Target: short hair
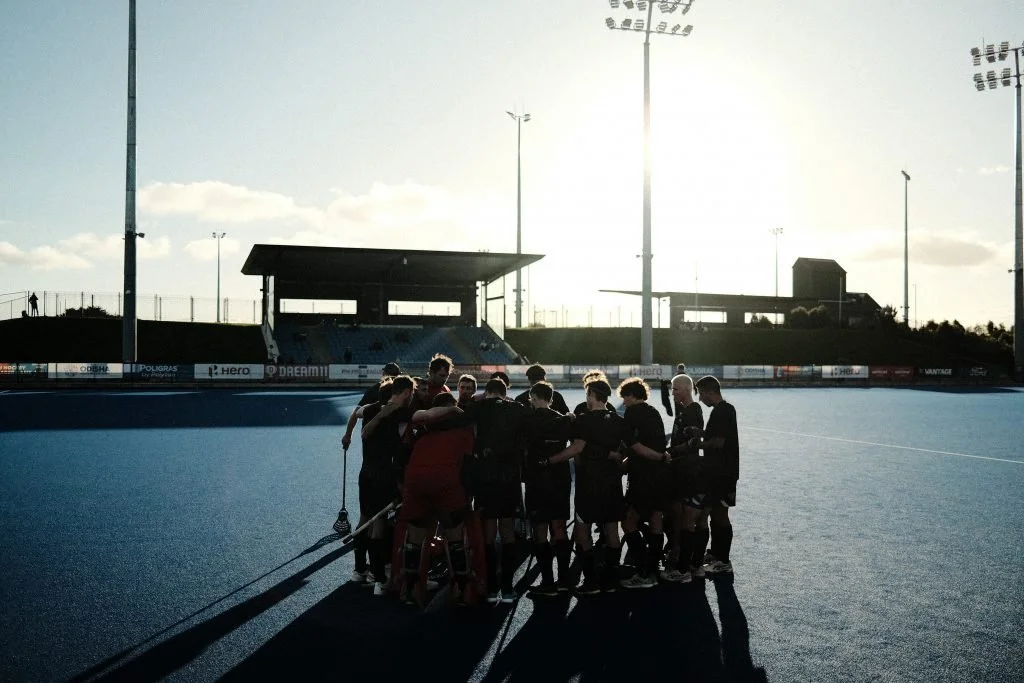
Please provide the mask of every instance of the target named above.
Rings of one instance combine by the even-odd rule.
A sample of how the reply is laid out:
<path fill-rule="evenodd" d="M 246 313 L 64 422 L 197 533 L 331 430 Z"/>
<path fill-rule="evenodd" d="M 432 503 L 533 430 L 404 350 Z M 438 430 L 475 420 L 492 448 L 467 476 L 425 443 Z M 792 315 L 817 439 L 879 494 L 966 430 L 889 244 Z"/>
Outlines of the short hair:
<path fill-rule="evenodd" d="M 672 385 L 681 384 L 690 394 L 694 394 L 694 383 L 691 377 L 686 374 L 676 374 L 671 381 Z"/>
<path fill-rule="evenodd" d="M 716 394 L 721 395 L 721 385 L 718 379 L 710 375 L 708 375 L 701 378 L 697 381 L 695 386 L 698 391 L 704 391 Z"/>
<path fill-rule="evenodd" d="M 498 395 L 503 397 L 507 395 L 507 386 L 500 378 L 491 378 L 485 386 L 485 393 Z"/>
<path fill-rule="evenodd" d="M 617 394 L 621 397 L 631 396 L 642 401 L 646 401 L 650 395 L 650 387 L 642 378 L 636 377 L 629 377 L 621 382 L 617 389 Z"/>
<path fill-rule="evenodd" d="M 677 372 L 680 374 L 685 374 L 686 372 L 686 368 L 685 363 L 678 363 L 676 366 Z"/>
<path fill-rule="evenodd" d="M 496 379 L 500 380 L 505 384 L 506 388 L 510 386 L 510 379 L 507 373 L 501 371 L 497 371 L 491 374 L 490 379 Z"/>
<path fill-rule="evenodd" d="M 432 374 L 446 367 L 449 373 L 453 367 L 453 362 L 451 358 L 441 353 L 436 353 L 432 358 L 429 364 L 428 369 L 429 373 Z"/>
<path fill-rule="evenodd" d="M 464 382 L 472 383 L 472 385 L 475 392 L 477 385 L 477 381 L 475 376 L 471 374 L 466 373 L 461 375 L 458 380 L 457 384 L 460 384 Z"/>
<path fill-rule="evenodd" d="M 600 401 L 607 402 L 612 392 L 610 384 L 604 379 L 595 379 L 586 385 L 588 394 L 593 393 Z"/>
<path fill-rule="evenodd" d="M 540 380 L 533 384 L 530 390 L 530 396 L 535 397 L 543 401 L 548 402 L 552 401 L 554 389 L 552 385 L 544 380 Z"/>
<path fill-rule="evenodd" d="M 383 376 L 395 377 L 401 374 L 401 368 L 396 362 L 390 362 L 385 364 L 382 371 Z"/>
<path fill-rule="evenodd" d="M 526 375 L 528 380 L 531 384 L 535 384 L 536 382 L 543 381 L 546 377 L 546 370 L 539 364 L 536 363 L 529 366 L 526 370 Z"/>
<path fill-rule="evenodd" d="M 409 389 L 413 389 L 415 386 L 414 379 L 406 375 L 398 375 L 390 384 L 392 395 L 399 394 Z"/>
<path fill-rule="evenodd" d="M 600 380 L 607 382 L 607 377 L 604 372 L 594 369 L 596 370 L 590 370 L 584 374 L 582 380 L 585 389 L 591 381 Z"/>
<path fill-rule="evenodd" d="M 457 404 L 457 400 L 454 395 L 449 392 L 440 392 L 433 397 L 432 402 L 432 406 L 437 407 L 442 407 L 453 406 Z"/>

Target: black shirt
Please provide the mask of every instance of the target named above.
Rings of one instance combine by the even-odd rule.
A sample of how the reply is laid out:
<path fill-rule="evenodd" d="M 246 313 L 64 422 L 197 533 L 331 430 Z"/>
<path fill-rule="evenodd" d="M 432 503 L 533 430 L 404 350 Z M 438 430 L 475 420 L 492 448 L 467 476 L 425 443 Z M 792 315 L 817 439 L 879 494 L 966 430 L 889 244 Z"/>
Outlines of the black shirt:
<path fill-rule="evenodd" d="M 357 404 L 359 406 L 366 406 L 374 403 L 378 403 L 380 399 L 380 390 L 381 384 L 378 382 L 366 390 L 363 396 Z"/>
<path fill-rule="evenodd" d="M 729 481 L 737 481 L 739 477 L 739 453 L 737 420 L 735 408 L 729 403 L 723 400 L 713 407 L 705 431 L 704 439 L 709 440 L 717 438 L 725 438 L 725 443 L 721 449 L 705 448 L 705 465 L 711 473 Z"/>
<path fill-rule="evenodd" d="M 576 406 L 573 410 L 573 413 L 578 416 L 588 413 L 590 410 L 586 401 L 583 401 Z M 617 413 L 616 409 L 609 403 L 605 403 L 607 411 L 613 413 Z"/>
<path fill-rule="evenodd" d="M 625 441 L 628 446 L 639 443 L 660 453 L 665 452 L 666 444 L 664 424 L 660 412 L 648 403 L 644 402 L 635 404 L 626 408 L 624 417 L 630 437 Z M 629 460 L 629 470 L 631 475 L 645 476 L 659 471 L 661 464 L 637 453 L 630 451 Z"/>
<path fill-rule="evenodd" d="M 676 447 L 684 444 L 689 440 L 684 433 L 685 427 L 695 427 L 703 429 L 704 425 L 703 411 L 700 404 L 695 400 L 685 407 L 676 405 L 677 410 L 670 439 L 671 446 Z"/>
<path fill-rule="evenodd" d="M 554 390 L 550 406 L 552 410 L 563 415 L 568 414 L 569 410 L 563 396 L 556 390 Z M 527 407 L 531 407 L 530 398 L 530 390 L 527 390 L 516 396 L 515 401 Z"/>
<path fill-rule="evenodd" d="M 390 468 L 394 463 L 402 448 L 402 426 L 410 421 L 412 412 L 410 408 L 404 407 L 380 420 L 369 437 L 363 439 L 363 467 L 378 469 Z M 363 412 L 364 428 L 382 409 L 382 404 L 374 403 L 365 407 Z"/>
<path fill-rule="evenodd" d="M 457 421 L 476 424 L 476 437 L 474 450 L 484 466 L 490 465 L 498 467 L 504 470 L 519 466 L 526 443 L 526 422 L 531 410 L 514 401 L 498 397 L 478 400 L 467 406 L 463 415 Z"/>
<path fill-rule="evenodd" d="M 539 467 L 569 471 L 569 466 L 567 462 L 548 467 L 539 464 L 564 450 L 572 432 L 572 423 L 568 417 L 560 414 L 551 408 L 540 408 L 533 410 L 526 422 L 527 432 L 527 473 L 536 473 Z"/>
<path fill-rule="evenodd" d="M 586 445 L 577 459 L 580 474 L 602 476 L 621 476 L 617 462 L 609 458 L 609 453 L 619 449 L 620 445 L 632 437 L 624 419 L 616 413 L 598 409 L 594 411 L 589 411 L 577 417 L 573 424 L 571 435 L 573 440 L 582 440 Z"/>

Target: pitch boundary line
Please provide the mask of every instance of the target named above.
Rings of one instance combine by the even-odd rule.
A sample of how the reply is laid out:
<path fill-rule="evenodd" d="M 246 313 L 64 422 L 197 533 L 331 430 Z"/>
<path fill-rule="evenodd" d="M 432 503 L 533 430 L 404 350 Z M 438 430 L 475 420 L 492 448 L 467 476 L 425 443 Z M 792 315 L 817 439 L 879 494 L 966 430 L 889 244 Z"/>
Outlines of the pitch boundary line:
<path fill-rule="evenodd" d="M 898 445 L 835 437 L 778 430 L 748 426 L 744 429 L 780 434 L 857 444 L 927 453 L 961 457 L 1024 465 L 1024 461 L 952 452 Z"/>

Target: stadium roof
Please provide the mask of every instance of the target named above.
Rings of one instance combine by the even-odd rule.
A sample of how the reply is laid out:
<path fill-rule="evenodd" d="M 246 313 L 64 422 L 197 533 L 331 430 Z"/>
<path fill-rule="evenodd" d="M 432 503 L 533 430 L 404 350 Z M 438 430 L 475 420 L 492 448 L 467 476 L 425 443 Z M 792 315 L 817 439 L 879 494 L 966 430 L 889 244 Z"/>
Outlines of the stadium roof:
<path fill-rule="evenodd" d="M 397 284 L 441 285 L 491 283 L 505 275 L 540 260 L 543 255 L 505 253 L 323 247 L 256 244 L 252 248 L 240 272 L 247 275 L 269 275 L 289 281 L 313 281 L 356 284 L 383 282 Z"/>

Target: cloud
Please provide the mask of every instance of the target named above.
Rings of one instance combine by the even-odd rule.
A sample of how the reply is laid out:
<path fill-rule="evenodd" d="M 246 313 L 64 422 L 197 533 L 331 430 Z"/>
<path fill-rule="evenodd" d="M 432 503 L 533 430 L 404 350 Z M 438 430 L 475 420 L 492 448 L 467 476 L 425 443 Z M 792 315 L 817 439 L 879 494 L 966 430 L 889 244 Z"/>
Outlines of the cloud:
<path fill-rule="evenodd" d="M 321 209 L 300 206 L 291 198 L 277 193 L 257 190 L 217 181 L 204 181 L 189 183 L 152 183 L 139 190 L 138 201 L 140 211 L 154 215 L 193 215 L 204 221 L 220 223 L 245 223 L 263 221 L 300 220 L 315 224 L 321 224 L 325 215 Z"/>
<path fill-rule="evenodd" d="M 58 241 L 60 245 L 68 250 L 93 259 L 104 260 L 123 260 L 124 252 L 123 234 L 111 234 L 101 238 L 93 233 L 78 233 L 70 238 Z M 170 254 L 170 240 L 165 236 L 151 238 L 141 238 L 136 241 L 137 254 L 140 259 L 150 260 L 164 257 Z"/>
<path fill-rule="evenodd" d="M 1003 165 L 999 165 L 992 167 L 982 167 L 977 170 L 980 175 L 988 175 L 1001 174 L 1010 172 L 1010 167 Z"/>
<path fill-rule="evenodd" d="M 217 240 L 210 238 L 192 241 L 185 245 L 184 251 L 197 260 L 210 261 L 217 259 Z M 225 237 L 220 239 L 220 250 L 222 256 L 239 252 L 241 247 L 240 242 L 229 237 Z"/>
<path fill-rule="evenodd" d="M 12 266 L 28 266 L 35 270 L 74 269 L 85 269 L 93 267 L 91 263 L 77 254 L 60 251 L 50 246 L 42 246 L 34 248 L 26 252 L 8 242 L 0 242 L 0 264 Z"/>
<path fill-rule="evenodd" d="M 912 236 L 909 247 L 910 258 L 918 264 L 948 267 L 966 267 L 989 263 L 1001 255 L 998 246 L 975 239 L 969 234 L 922 233 Z M 863 260 L 902 260 L 904 252 L 902 243 L 887 242 L 878 244 L 856 255 Z"/>

